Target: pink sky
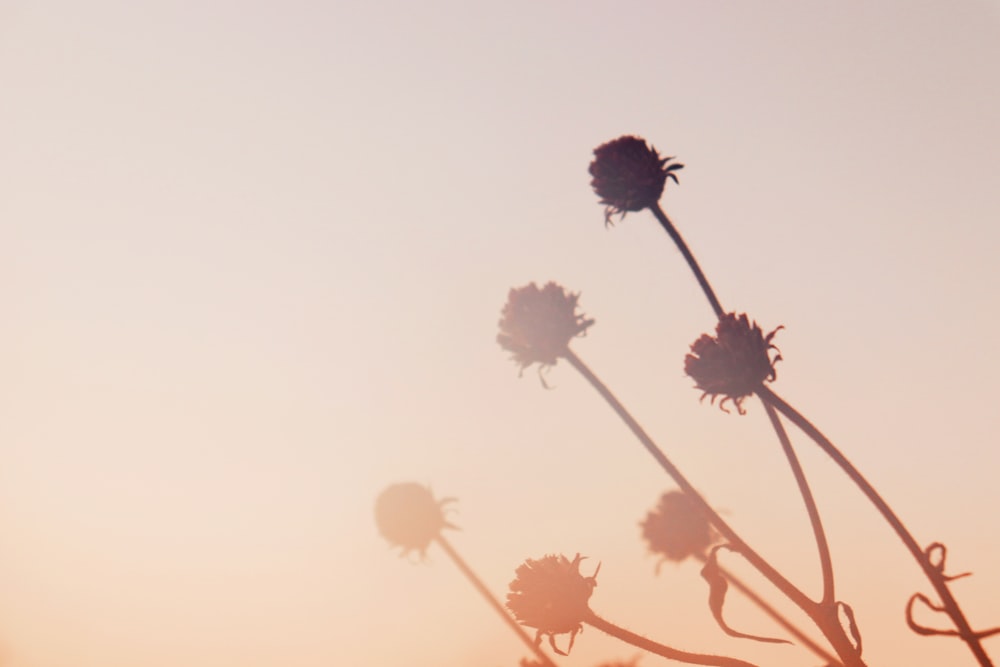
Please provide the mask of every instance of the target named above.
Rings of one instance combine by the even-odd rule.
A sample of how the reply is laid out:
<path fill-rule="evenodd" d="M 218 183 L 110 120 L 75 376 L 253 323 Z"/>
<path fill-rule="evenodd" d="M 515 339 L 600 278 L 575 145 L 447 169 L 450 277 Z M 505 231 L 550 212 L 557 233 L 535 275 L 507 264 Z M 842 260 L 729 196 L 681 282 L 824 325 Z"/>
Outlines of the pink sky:
<path fill-rule="evenodd" d="M 508 288 L 552 279 L 581 294 L 580 305 L 598 323 L 574 346 L 729 521 L 808 591 L 818 590 L 819 573 L 805 515 L 762 410 L 753 401 L 742 419 L 701 404 L 681 366 L 688 344 L 713 326 L 712 315 L 676 250 L 648 214 L 634 214 L 608 231 L 586 174 L 593 147 L 626 132 L 640 134 L 687 166 L 663 200 L 728 307 L 783 330 L 776 339 L 784 356 L 774 388 L 817 422 L 876 485 L 923 542 L 947 542 L 951 570 L 976 572 L 954 588 L 976 626 L 1000 625 L 1000 528 L 995 518 L 1000 357 L 996 351 L 1000 192 L 992 178 L 1000 148 L 1000 10 L 995 2 L 506 2 L 54 2 L 0 2 L 0 300 L 7 315 L 0 340 L 0 655 L 3 667 L 315 666 L 332 664 L 514 667 L 525 652 L 440 551 L 424 567 L 398 560 L 374 530 L 373 499 L 387 484 L 413 479 L 460 500 L 452 542 L 499 595 L 525 557 L 581 552 L 603 563 L 593 609 L 637 631 L 684 648 L 739 655 L 772 667 L 816 662 L 800 648 L 757 646 L 722 636 L 708 612 L 705 585 L 692 562 L 654 574 L 636 525 L 670 483 L 593 392 L 564 363 L 552 370 L 546 392 L 531 371 L 522 378 L 493 340 Z M 855 606 L 870 665 L 974 665 L 958 641 L 916 637 L 903 625 L 902 608 L 910 593 L 929 590 L 911 559 L 835 468 L 797 436 L 833 545 L 840 597 Z M 637 652 L 589 630 L 561 665 L 587 667 Z M 752 632 L 771 633 L 768 621 L 734 600 L 732 618 Z"/>

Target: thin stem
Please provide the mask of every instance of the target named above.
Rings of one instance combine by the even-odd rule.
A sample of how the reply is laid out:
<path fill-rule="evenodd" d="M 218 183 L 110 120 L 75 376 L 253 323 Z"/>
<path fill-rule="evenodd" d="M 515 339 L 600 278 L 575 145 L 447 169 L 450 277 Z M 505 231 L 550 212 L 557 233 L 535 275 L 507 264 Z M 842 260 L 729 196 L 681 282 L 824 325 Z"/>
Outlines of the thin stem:
<path fill-rule="evenodd" d="M 704 499 L 648 435 L 615 396 L 572 350 L 567 349 L 564 353 L 564 357 L 599 393 L 626 424 L 641 443 L 667 473 L 697 504 L 724 538 L 760 572 L 798 606 L 808 613 L 812 612 L 817 605 L 777 571 L 738 536 L 735 532 Z"/>
<path fill-rule="evenodd" d="M 650 210 L 666 231 L 680 251 L 690 267 L 717 317 L 721 318 L 725 312 L 701 268 L 680 234 L 658 203 L 650 207 Z"/>
<path fill-rule="evenodd" d="M 863 667 L 864 664 L 840 623 L 834 610 L 821 606 L 804 594 L 739 537 L 735 532 L 701 496 L 652 440 L 614 395 L 568 346 L 562 355 L 598 392 L 626 424 L 641 443 L 660 465 L 689 496 L 694 499 L 709 520 L 729 543 L 731 547 L 745 557 L 747 561 L 814 621 L 829 641 L 843 662 L 850 667 Z"/>
<path fill-rule="evenodd" d="M 738 577 L 720 566 L 719 570 L 729 583 L 738 590 L 761 610 L 800 642 L 804 646 L 830 665 L 841 667 L 842 663 L 831 653 L 815 642 L 796 626 L 778 610 L 771 605 Z M 697 554 L 696 558 L 704 564 L 707 560 L 705 554 Z"/>
<path fill-rule="evenodd" d="M 692 653 L 672 648 L 649 639 L 618 626 L 602 618 L 591 611 L 582 621 L 611 636 L 649 652 L 666 658 L 692 664 L 722 667 L 757 667 L 751 663 L 737 659 L 707 654 Z"/>
<path fill-rule="evenodd" d="M 828 543 L 817 506 L 801 465 L 795 452 L 785 429 L 773 406 L 763 399 L 762 402 L 792 470 L 808 513 L 816 541 L 821 566 L 823 585 L 823 591 L 821 605 L 830 605 L 835 603 L 834 575 L 831 556 Z"/>
<path fill-rule="evenodd" d="M 939 595 L 945 611 L 952 619 L 961 637 L 982 667 L 992 667 L 993 663 L 980 642 L 980 638 L 971 628 L 960 607 L 950 591 L 944 573 L 932 564 L 928 556 L 898 517 L 876 490 L 828 438 L 805 417 L 765 386 L 761 385 L 757 390 L 758 396 L 767 403 L 772 405 L 813 440 L 834 460 L 884 517 L 913 556 Z"/>
<path fill-rule="evenodd" d="M 556 667 L 555 663 L 549 658 L 521 626 L 514 619 L 493 595 L 478 576 L 477 576 L 443 536 L 439 534 L 434 539 L 473 585 L 522 641 L 536 656 L 545 667 Z"/>

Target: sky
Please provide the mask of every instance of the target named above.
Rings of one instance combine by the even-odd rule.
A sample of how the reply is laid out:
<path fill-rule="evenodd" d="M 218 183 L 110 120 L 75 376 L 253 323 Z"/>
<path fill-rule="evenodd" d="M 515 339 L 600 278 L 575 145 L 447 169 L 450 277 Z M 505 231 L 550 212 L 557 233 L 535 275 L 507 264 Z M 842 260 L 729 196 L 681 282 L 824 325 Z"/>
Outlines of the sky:
<path fill-rule="evenodd" d="M 1000 625 L 1000 555 L 997 355 L 1000 192 L 990 176 L 1000 147 L 1000 7 L 995 0 L 700 2 L 310 2 L 0 0 L 0 498 L 0 664 L 4 667 L 251 667 L 334 664 L 513 667 L 528 653 L 442 552 L 433 545 L 422 564 L 399 558 L 374 527 L 374 498 L 389 484 L 413 480 L 457 501 L 448 540 L 499 598 L 522 561 L 552 553 L 582 554 L 602 569 L 590 607 L 608 619 L 678 648 L 737 656 L 773 667 L 819 663 L 803 649 L 727 638 L 712 620 L 697 562 L 655 568 L 637 525 L 671 483 L 581 376 L 563 362 L 549 371 L 546 390 L 531 369 L 522 375 L 495 342 L 498 317 L 509 288 L 554 280 L 576 293 L 595 326 L 572 346 L 734 528 L 805 591 L 819 593 L 819 567 L 805 513 L 761 406 L 750 399 L 743 417 L 700 403 L 682 364 L 690 343 L 714 326 L 713 315 L 678 253 L 647 211 L 606 226 L 587 171 L 593 148 L 622 134 L 636 134 L 685 165 L 661 202 L 695 252 L 725 307 L 775 329 L 783 357 L 773 389 L 819 425 L 882 493 L 922 544 L 947 543 L 949 571 L 976 573 L 952 586 L 975 628 Z M 839 597 L 854 607 L 869 665 L 975 665 L 959 641 L 910 633 L 902 609 L 912 592 L 931 593 L 913 560 L 851 484 L 802 434 L 792 431 L 831 540 Z M 589 667 L 640 652 L 588 628 L 559 665 Z M 779 631 L 735 594 L 726 607 L 731 624 L 760 635 Z M 777 594 L 733 555 L 723 561 L 780 606 Z M 1000 637 L 984 645 L 1000 657 Z"/>

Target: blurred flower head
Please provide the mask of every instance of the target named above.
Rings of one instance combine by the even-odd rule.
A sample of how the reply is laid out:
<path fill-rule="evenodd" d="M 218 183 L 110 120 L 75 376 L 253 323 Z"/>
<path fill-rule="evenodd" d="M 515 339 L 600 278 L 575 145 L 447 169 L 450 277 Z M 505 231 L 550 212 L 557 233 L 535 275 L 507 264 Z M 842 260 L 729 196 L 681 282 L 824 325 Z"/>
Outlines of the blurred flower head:
<path fill-rule="evenodd" d="M 588 169 L 593 178 L 591 185 L 605 207 L 605 223 L 610 224 L 611 216 L 620 213 L 623 218 L 626 212 L 643 210 L 656 204 L 661 197 L 667 177 L 678 183 L 676 171 L 683 168 L 682 164 L 666 165 L 673 157 L 661 158 L 655 148 L 647 146 L 646 141 L 638 137 L 626 135 L 604 144 L 594 150 L 595 157 Z"/>
<path fill-rule="evenodd" d="M 431 541 L 438 536 L 444 528 L 457 528 L 445 519 L 445 506 L 455 501 L 454 497 L 435 500 L 429 488 L 416 483 L 398 483 L 389 486 L 376 498 L 375 511 L 376 523 L 379 531 L 385 539 L 393 545 L 402 548 L 402 557 L 415 550 L 423 558 Z"/>
<path fill-rule="evenodd" d="M 684 372 L 696 381 L 696 388 L 702 390 L 702 399 L 710 395 L 713 405 L 717 396 L 725 396 L 719 405 L 722 410 L 728 412 L 724 405 L 731 400 L 741 415 L 745 413 L 742 407 L 742 400 L 751 394 L 765 381 L 771 381 L 776 378 L 775 363 L 781 359 L 780 353 L 771 358 L 770 349 L 778 350 L 771 342 L 780 326 L 765 336 L 756 322 L 750 323 L 746 314 L 738 316 L 733 312 L 722 316 L 717 324 L 715 337 L 703 333 L 691 346 L 691 352 L 685 356 Z"/>
<path fill-rule="evenodd" d="M 679 490 L 674 490 L 665 493 L 661 496 L 657 505 L 640 524 L 643 536 L 647 543 L 650 551 L 661 556 L 657 569 L 667 560 L 680 562 L 690 556 L 703 553 L 713 540 L 714 535 L 710 525 L 697 503 L 687 494 Z"/>
<path fill-rule="evenodd" d="M 561 655 L 568 655 L 555 645 L 555 635 L 570 633 L 568 650 L 571 650 L 576 636 L 582 629 L 582 622 L 593 613 L 588 608 L 588 601 L 597 583 L 596 578 L 600 565 L 591 576 L 585 577 L 578 571 L 583 558 L 578 553 L 572 561 L 561 555 L 547 555 L 538 560 L 528 559 L 516 569 L 516 577 L 509 585 L 510 591 L 507 596 L 507 607 L 521 624 L 537 629 L 536 642 L 540 642 L 543 636 L 548 636 L 552 649 Z"/>
<path fill-rule="evenodd" d="M 559 357 L 566 353 L 571 339 L 584 334 L 594 321 L 577 312 L 578 294 L 569 293 L 561 286 L 553 282 L 549 282 L 540 290 L 535 283 L 519 288 L 512 288 L 502 311 L 497 339 L 502 348 L 512 353 L 512 359 L 519 365 L 522 372 L 533 363 L 540 364 L 539 371 L 556 363 Z"/>

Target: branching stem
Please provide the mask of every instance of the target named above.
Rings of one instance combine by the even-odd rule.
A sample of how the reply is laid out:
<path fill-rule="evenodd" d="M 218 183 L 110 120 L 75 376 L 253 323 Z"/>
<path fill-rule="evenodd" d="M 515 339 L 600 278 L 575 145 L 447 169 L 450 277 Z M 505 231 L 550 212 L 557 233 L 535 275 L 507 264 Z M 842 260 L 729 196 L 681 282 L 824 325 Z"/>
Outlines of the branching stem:
<path fill-rule="evenodd" d="M 841 661 L 813 640 L 794 624 L 783 614 L 764 599 L 748 585 L 735 575 L 720 566 L 719 569 L 721 573 L 732 586 L 738 590 L 761 610 L 800 642 L 804 646 L 833 667 L 841 667 Z M 703 553 L 695 557 L 704 564 L 707 560 Z"/>
<path fill-rule="evenodd" d="M 961 637 L 982 667 L 992 667 L 993 663 L 980 642 L 981 637 L 973 631 L 949 588 L 943 571 L 935 567 L 926 553 L 882 497 L 867 480 L 825 435 L 800 413 L 762 384 L 757 390 L 759 397 L 775 408 L 820 446 L 823 451 L 834 460 L 876 508 L 893 529 L 917 562 L 941 599 L 945 611 L 952 619 Z"/>
<path fill-rule="evenodd" d="M 747 561 L 813 620 L 833 646 L 843 663 L 849 667 L 864 667 L 864 663 L 845 633 L 834 610 L 823 607 L 804 594 L 739 537 L 735 532 L 704 499 L 648 435 L 609 389 L 583 362 L 568 346 L 562 355 L 591 385 L 605 400 L 625 423 L 644 447 L 684 492 L 695 501 L 712 524 L 728 542 L 730 547 L 745 557 Z"/>

